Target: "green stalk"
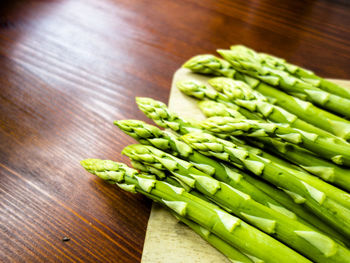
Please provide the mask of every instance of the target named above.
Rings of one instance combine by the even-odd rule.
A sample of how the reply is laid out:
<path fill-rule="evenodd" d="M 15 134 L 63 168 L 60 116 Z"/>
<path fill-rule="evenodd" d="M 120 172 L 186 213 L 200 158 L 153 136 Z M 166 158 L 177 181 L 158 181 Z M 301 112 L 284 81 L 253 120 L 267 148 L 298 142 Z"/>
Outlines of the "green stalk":
<path fill-rule="evenodd" d="M 296 220 L 258 203 L 253 200 L 250 196 L 227 184 L 214 179 L 206 174 L 195 168 L 192 164 L 157 149 L 151 146 L 141 145 L 129 145 L 121 152 L 130 158 L 172 173 L 177 178 L 200 192 L 230 212 L 253 225 L 268 234 L 273 236 L 306 256 L 312 260 L 318 262 L 346 262 L 350 257 L 350 251 L 340 245 L 338 245 L 331 239 L 320 232 L 314 230 Z"/>
<path fill-rule="evenodd" d="M 344 88 L 337 84 L 333 82 L 317 76 L 314 78 L 320 81 L 319 89 L 320 88 L 326 91 L 334 94 L 345 98 L 350 99 L 350 91 L 348 88 Z M 307 77 L 308 79 L 312 79 L 312 78 L 309 74 L 309 76 L 304 75 L 304 77 L 302 73 L 300 73 L 299 76 L 305 79 Z"/>
<path fill-rule="evenodd" d="M 159 203 L 166 209 L 178 220 L 189 227 L 191 229 L 203 239 L 229 259 L 233 263 L 237 262 L 238 263 L 254 263 L 253 261 L 255 258 L 248 254 L 244 254 L 217 236 L 207 229 L 192 221 L 186 218 L 181 216 L 173 210 L 172 210 L 165 206 L 161 199 L 157 199 L 153 196 L 145 192 L 143 194 L 154 201 Z M 204 196 L 197 192 L 191 191 L 190 193 L 195 196 L 200 198 L 205 201 L 210 202 Z M 210 205 L 210 207 L 217 209 L 218 207 Z"/>
<path fill-rule="evenodd" d="M 195 72 L 207 75 L 225 76 L 231 78 L 233 78 L 237 71 L 233 69 L 230 63 L 224 60 L 210 54 L 206 54 L 204 55 L 199 55 L 192 58 L 186 62 L 183 66 L 184 68 L 188 68 Z"/>
<path fill-rule="evenodd" d="M 235 262 L 253 263 L 248 257 L 221 239 L 205 228 L 186 218 L 181 216 L 174 211 L 165 206 L 162 200 L 144 191 L 141 192 L 141 193 L 156 202 L 160 204 L 165 208 L 178 220 L 182 222 L 190 228 L 201 237 L 220 252 L 227 257 L 230 261 Z M 137 169 L 147 173 L 146 174 L 152 173 L 158 178 L 160 174 L 163 179 L 165 176 L 163 171 L 154 168 L 150 166 L 144 166 L 140 163 L 134 162 L 133 167 L 137 166 L 136 170 Z M 180 185 L 177 180 L 175 180 L 170 177 L 166 177 L 166 182 L 181 188 L 185 184 Z M 194 191 L 190 191 L 191 194 L 196 196 L 208 202 L 210 201 L 203 195 Z M 208 206 L 215 209 L 220 207 L 208 203 Z M 126 167 L 125 164 L 121 166 Z M 114 181 L 108 181 L 113 182 Z"/>
<path fill-rule="evenodd" d="M 147 124 L 141 121 L 129 120 L 115 121 L 115 124 L 127 134 L 134 138 L 144 145 L 151 145 L 157 148 L 189 161 L 200 170 L 212 176 L 218 180 L 226 183 L 249 195 L 258 202 L 279 212 L 297 219 L 295 214 L 287 209 L 270 197 L 249 183 L 245 182 L 245 177 L 251 177 L 247 174 L 245 174 L 229 165 L 211 159 L 195 151 L 189 146 L 183 142 L 178 140 L 178 138 L 172 134 L 160 130 L 156 127 Z M 165 173 L 161 171 L 154 171 L 155 168 L 147 166 L 143 167 L 138 163 L 134 167 L 142 171 L 162 175 Z"/>
<path fill-rule="evenodd" d="M 295 77 L 288 72 L 284 71 L 279 68 L 263 63 L 256 52 L 241 46 L 237 46 L 227 50 L 218 50 L 218 53 L 226 60 L 231 63 L 234 69 L 248 75 L 256 78 L 280 89 L 292 95 L 319 105 L 321 107 L 347 117 L 350 117 L 350 100 L 328 92 L 318 88 L 310 83 Z"/>
<path fill-rule="evenodd" d="M 159 101 L 150 98 L 142 97 L 136 97 L 136 102 L 139 108 L 147 117 L 151 119 L 159 126 L 165 128 L 170 128 L 175 131 L 181 134 L 187 133 L 191 131 L 198 131 L 202 130 L 202 129 L 198 121 L 192 120 L 188 120 L 181 117 L 174 113 L 170 112 L 165 104 Z"/>
<path fill-rule="evenodd" d="M 339 143 L 343 143 L 348 146 L 350 145 L 338 137 L 324 130 L 306 122 L 296 116 L 296 115 L 289 112 L 280 107 L 269 102 L 268 98 L 253 89 L 248 85 L 241 81 L 236 81 L 232 79 L 223 77 L 217 77 L 209 80 L 208 82 L 215 90 L 226 95 L 229 99 L 237 105 L 250 111 L 259 113 L 266 119 L 278 123 L 287 123 L 291 125 L 291 127 L 326 137 L 331 137 Z"/>
<path fill-rule="evenodd" d="M 350 210 L 346 208 L 332 199 L 328 195 L 318 188 L 319 184 L 310 185 L 310 181 L 301 180 L 300 176 L 308 176 L 303 174 L 301 175 L 295 171 L 287 167 L 251 153 L 243 147 L 239 147 L 233 143 L 220 139 L 206 133 L 189 133 L 182 137 L 185 142 L 201 153 L 207 155 L 212 156 L 231 163 L 241 168 L 247 169 L 256 175 L 261 177 L 278 187 L 282 188 L 293 197 L 296 203 L 302 203 L 318 216 L 330 224 L 339 231 L 350 238 Z"/>
<path fill-rule="evenodd" d="M 173 130 L 182 134 L 186 134 L 192 130 L 196 131 L 200 131 L 204 132 L 204 130 L 201 130 L 200 123 L 196 122 L 195 126 L 191 126 L 191 123 L 185 119 L 176 117 L 178 115 L 174 115 L 170 112 L 168 110 L 165 104 L 151 99 L 145 98 L 140 98 L 137 102 L 141 110 L 143 110 L 146 115 L 157 120 L 157 121 L 163 125 L 163 127 L 172 129 L 172 128 L 181 126 L 181 129 Z M 232 136 L 231 141 L 239 146 L 243 146 L 251 153 L 256 155 L 261 154 L 267 157 L 266 159 L 272 159 L 276 163 L 285 167 L 292 170 L 291 172 L 298 177 L 310 184 L 314 184 L 318 187 L 321 187 L 321 191 L 324 191 L 330 197 L 343 205 L 348 205 L 349 200 L 349 196 L 345 193 L 334 187 L 322 181 L 315 177 L 302 172 L 296 172 L 292 167 L 288 167 L 288 163 L 287 163 L 281 159 L 262 151 L 253 147 L 243 144 Z M 149 107 L 149 101 L 153 107 Z M 161 113 L 163 117 L 157 116 Z M 167 116 L 162 113 L 167 112 Z M 150 112 L 146 112 L 148 108 Z"/>
<path fill-rule="evenodd" d="M 285 109 L 290 113 L 294 114 L 304 121 L 329 132 L 346 140 L 350 139 L 350 122 L 334 114 L 330 113 L 315 106 L 310 103 L 289 95 L 257 79 L 242 73 L 235 72 L 230 78 L 233 78 L 237 80 L 242 80 L 257 91 L 270 99 L 274 99 L 276 105 Z M 194 72 L 207 75 L 225 76 L 224 71 L 221 73 L 221 66 L 212 67 L 212 65 L 222 63 L 222 60 L 212 55 L 208 61 L 205 56 L 199 55 L 192 58 L 184 64 L 184 67 L 189 69 Z M 229 70 L 229 67 L 225 63 L 225 70 Z M 211 62 L 215 60 L 215 63 Z"/>
<path fill-rule="evenodd" d="M 276 99 L 276 105 L 277 105 L 298 116 L 298 117 L 306 122 L 332 133 L 337 136 L 346 140 L 350 140 L 350 122 L 331 113 L 320 109 L 310 103 L 289 95 L 270 86 L 264 83 L 260 83 L 254 88 L 266 96 L 272 97 Z"/>
<path fill-rule="evenodd" d="M 192 221 L 180 216 L 176 213 L 172 211 L 173 216 L 193 230 L 193 231 L 215 248 L 229 259 L 231 262 L 235 263 L 254 263 L 253 261 L 249 259 L 249 257 L 245 255 L 238 250 L 231 246 L 227 243 L 205 228 Z"/>
<path fill-rule="evenodd" d="M 210 208 L 206 202 L 186 192 L 181 188 L 174 187 L 164 182 L 153 179 L 138 173 L 130 168 L 126 170 L 120 164 L 110 161 L 106 161 L 93 159 L 89 159 L 81 162 L 85 169 L 107 181 L 117 183 L 118 186 L 125 190 L 132 192 L 148 193 L 148 196 L 153 196 L 162 202 L 162 204 L 173 210 L 178 214 L 198 224 L 207 229 L 229 244 L 241 251 L 264 261 L 274 263 L 280 263 L 287 258 L 293 262 L 311 262 L 294 251 L 260 231 L 250 226 L 241 220 L 229 214 L 222 210 Z"/>
<path fill-rule="evenodd" d="M 251 143 L 267 149 L 278 155 L 282 158 L 284 158 L 308 171 L 310 173 L 332 184 L 336 185 L 345 190 L 350 191 L 350 169 L 343 168 L 331 162 L 321 159 L 309 151 L 305 150 L 298 146 L 268 137 L 257 137 L 253 141 L 249 136 L 244 139 Z M 212 101 L 201 101 L 198 105 L 201 110 L 205 115 L 207 117 L 219 116 L 226 117 L 235 117 L 225 105 Z"/>
<path fill-rule="evenodd" d="M 162 180 L 174 186 L 183 188 L 185 191 L 205 201 L 210 202 L 210 201 L 206 196 L 202 194 L 190 187 L 174 176 L 162 170 L 149 165 L 147 165 L 138 161 L 134 160 L 131 159 L 131 163 L 132 167 L 140 172 L 148 174 L 152 174 L 155 175 L 158 180 Z M 160 174 L 165 176 L 161 178 L 159 176 Z"/>
<path fill-rule="evenodd" d="M 137 102 L 146 115 L 157 120 L 158 123 L 161 123 L 164 128 L 169 128 L 181 134 L 185 134 L 190 132 L 191 130 L 196 131 L 207 132 L 200 126 L 200 122 L 196 122 L 193 127 L 187 119 L 179 118 L 168 110 L 165 104 L 148 98 L 139 98 Z M 269 154 L 254 147 L 249 146 L 244 144 L 241 140 L 237 140 L 234 136 L 229 139 L 238 146 L 243 146 L 251 153 L 257 155 L 261 155 L 266 159 L 270 159 L 274 162 L 285 167 L 286 168 L 291 169 L 294 174 L 303 180 L 307 180 L 308 183 L 314 184 L 318 187 L 321 187 L 321 191 L 326 192 L 327 195 L 339 203 L 348 207 L 349 201 L 349 195 L 337 188 L 324 182 L 313 176 L 309 175 L 305 172 L 295 171 L 295 167 L 290 167 L 291 165 L 283 160 L 275 156 Z M 179 127 L 180 125 L 181 129 L 174 130 L 173 127 Z M 167 115 L 163 114 L 165 111 Z M 151 105 L 154 107 L 149 107 Z M 159 116 L 160 113 L 162 117 Z M 150 102 L 151 104 L 147 104 Z"/>
<path fill-rule="evenodd" d="M 346 169 L 325 160 L 321 159 L 317 156 L 312 153 L 301 148 L 295 145 L 276 140 L 266 137 L 254 138 L 262 143 L 263 147 L 275 154 L 299 166 L 307 171 L 312 174 L 317 176 L 325 181 L 330 183 L 336 185 L 345 190 L 350 191 L 350 169 Z"/>
<path fill-rule="evenodd" d="M 288 125 L 273 123 L 268 123 L 255 120 L 237 119 L 229 117 L 211 117 L 202 123 L 204 128 L 211 132 L 225 134 L 233 136 L 240 135 L 251 137 L 265 137 L 269 136 L 275 138 L 279 138 L 283 140 L 303 147 L 326 159 L 328 159 L 339 165 L 350 166 L 350 144 L 338 143 L 331 138 L 327 137 L 322 137 L 313 133 L 304 132 L 304 131 L 292 128 Z"/>
<path fill-rule="evenodd" d="M 137 120 L 122 120 L 114 122 L 121 130 L 141 143 L 146 145 L 150 145 L 183 159 L 189 161 L 198 169 L 212 176 L 218 180 L 226 183 L 251 196 L 256 201 L 274 210 L 297 219 L 301 222 L 308 225 L 319 229 L 328 235 L 345 242 L 344 238 L 322 221 L 306 210 L 300 205 L 295 203 L 282 191 L 277 189 L 269 196 L 264 189 L 260 190 L 255 186 L 268 184 L 258 180 L 246 173 L 233 167 L 228 164 L 213 159 L 201 154 L 183 142 L 179 140 L 177 136 L 162 130 L 156 127 Z M 138 163 L 132 162 L 134 167 L 142 171 L 160 175 L 160 179 L 165 177 L 164 172 L 151 166 L 142 166 Z"/>
<path fill-rule="evenodd" d="M 237 249 L 233 247 L 207 229 L 192 221 L 186 218 L 181 216 L 173 210 L 172 210 L 165 206 L 161 199 L 155 197 L 146 192 L 141 192 L 146 196 L 156 202 L 160 204 L 166 209 L 178 220 L 186 225 L 190 228 L 197 234 L 229 259 L 230 261 L 240 263 L 254 263 L 250 258 L 255 259 L 249 254 L 246 255 L 242 253 Z M 191 194 L 204 200 L 208 202 L 209 209 L 210 208 L 216 209 L 220 207 L 218 207 L 209 203 L 210 201 L 203 195 L 195 191 L 190 191 Z M 180 185 L 177 181 L 167 176 L 167 182 L 178 187 L 183 187 L 181 186 L 185 184 Z M 147 170 L 150 168 L 154 168 L 150 166 L 145 166 L 141 166 Z"/>
<path fill-rule="evenodd" d="M 277 156 L 270 154 L 263 150 L 259 156 L 271 161 L 280 166 L 294 175 L 301 180 L 309 184 L 323 192 L 329 197 L 344 207 L 349 210 L 350 208 L 350 195 L 342 190 L 332 185 L 327 183 L 312 175 L 307 172 L 303 169 L 288 162 L 282 159 Z"/>
<path fill-rule="evenodd" d="M 170 112 L 165 104 L 159 101 L 149 98 L 141 97 L 137 97 L 136 102 L 139 108 L 147 117 L 151 119 L 159 126 L 164 128 L 168 128 L 180 134 L 185 134 L 191 132 L 199 131 L 203 131 L 200 121 L 193 120 L 189 120 L 181 117 L 174 113 Z M 245 144 L 245 142 L 233 137 L 229 139 L 240 144 Z M 253 151 L 260 151 L 253 147 L 249 148 Z M 249 147 L 248 145 L 245 147 Z"/>
<path fill-rule="evenodd" d="M 350 90 L 340 86 L 333 82 L 324 79 L 316 75 L 311 71 L 289 63 L 285 60 L 268 54 L 262 53 L 258 53 L 261 62 L 273 68 L 277 68 L 286 72 L 301 80 L 309 83 L 312 85 L 330 93 L 340 96 L 344 98 L 350 99 Z M 231 49 L 236 49 L 238 46 L 232 46 Z M 245 48 L 247 47 L 242 47 Z"/>
<path fill-rule="evenodd" d="M 350 245 L 349 240 L 345 238 L 331 227 L 312 213 L 310 212 L 301 205 L 296 203 L 284 192 L 276 188 L 270 195 L 258 186 L 257 181 L 259 181 L 259 185 L 265 185 L 270 186 L 265 182 L 260 180 L 244 172 L 233 167 L 226 163 L 218 162 L 212 158 L 210 158 L 195 151 L 193 156 L 188 158 L 194 165 L 197 169 L 201 170 L 197 164 L 207 164 L 215 168 L 218 172 L 213 175 L 214 178 L 236 188 L 245 193 L 249 194 L 252 198 L 254 200 L 278 212 L 295 219 L 308 226 L 316 229 L 345 244 Z M 339 197 L 339 191 L 332 191 L 331 197 L 335 196 Z M 301 175 L 299 175 L 300 180 L 306 177 Z M 268 157 L 263 151 L 262 157 Z M 250 190 L 248 185 L 254 186 Z M 314 180 L 309 180 L 310 185 Z M 201 171 L 208 173 L 205 169 Z M 330 190 L 334 190 L 331 187 Z M 348 204 L 348 198 L 346 203 Z M 222 166 L 225 170 L 223 171 Z M 339 200 L 332 198 L 337 201 Z"/>
<path fill-rule="evenodd" d="M 243 116 L 235 110 L 232 109 L 226 106 L 225 104 L 218 102 L 210 100 L 203 100 L 198 102 L 198 106 L 205 116 L 211 116 L 209 117 L 216 116 L 223 116 L 228 117 L 239 118 L 241 119 L 246 117 L 244 116 Z"/>
<path fill-rule="evenodd" d="M 188 81 L 181 81 L 176 83 L 177 88 L 182 92 L 187 95 L 195 98 L 202 101 L 207 100 L 215 101 L 222 104 L 226 106 L 226 107 L 231 113 L 235 117 L 239 118 L 245 116 L 251 119 L 261 119 L 261 117 L 255 113 L 250 112 L 250 111 L 235 104 L 231 101 L 229 97 L 214 90 L 208 89 L 205 85 L 200 83 L 196 81 L 186 80 Z"/>

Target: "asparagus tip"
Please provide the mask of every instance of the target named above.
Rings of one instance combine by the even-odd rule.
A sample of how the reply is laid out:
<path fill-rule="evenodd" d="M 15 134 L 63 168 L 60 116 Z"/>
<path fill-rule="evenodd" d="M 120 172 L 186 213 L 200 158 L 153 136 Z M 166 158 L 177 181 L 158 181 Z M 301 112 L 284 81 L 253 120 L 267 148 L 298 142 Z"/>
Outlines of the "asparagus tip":
<path fill-rule="evenodd" d="M 80 161 L 80 163 L 85 169 L 89 171 L 89 169 L 90 171 L 92 167 L 95 166 L 98 161 L 101 161 L 98 159 L 88 158 L 90 159 L 85 159 Z"/>

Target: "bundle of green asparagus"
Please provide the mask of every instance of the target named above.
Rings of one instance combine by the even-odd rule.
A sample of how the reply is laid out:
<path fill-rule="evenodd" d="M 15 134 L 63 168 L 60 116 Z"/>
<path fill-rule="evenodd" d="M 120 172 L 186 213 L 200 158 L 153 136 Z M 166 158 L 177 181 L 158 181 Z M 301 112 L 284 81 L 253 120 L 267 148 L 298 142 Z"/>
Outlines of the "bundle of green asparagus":
<path fill-rule="evenodd" d="M 243 46 L 237 45 L 239 46 L 232 46 L 230 50 L 218 50 L 218 53 L 224 57 L 232 66 L 236 70 L 258 79 L 271 85 L 275 86 L 296 97 L 310 101 L 324 108 L 348 117 L 350 116 L 350 99 L 344 89 L 340 89 L 347 97 L 331 93 L 333 91 L 328 88 L 328 91 L 322 88 L 321 81 L 316 78 L 312 78 L 313 74 L 298 67 L 287 63 L 284 61 L 269 55 L 257 53 L 253 50 Z"/>
<path fill-rule="evenodd" d="M 87 171 L 129 192 L 142 194 L 158 203 L 233 262 L 350 262 L 350 193 L 350 142 L 350 122 L 345 118 L 350 117 L 350 91 L 318 76 L 311 72 L 270 55 L 256 52 L 243 46 L 234 46 L 229 50 L 217 50 L 223 59 L 210 55 L 195 56 L 186 62 L 183 67 L 200 74 L 208 75 L 207 81 L 188 79 L 176 83 L 177 88 L 185 94 L 199 100 L 198 106 L 207 118 L 203 121 L 186 119 L 170 111 L 164 103 L 148 98 L 136 98 L 136 103 L 142 112 L 164 130 L 137 120 L 120 120 L 113 123 L 140 143 L 126 146 L 122 153 L 129 157 L 133 168 L 110 160 L 86 159 L 80 163 Z"/>
<path fill-rule="evenodd" d="M 211 55 L 199 55 L 192 58 L 184 64 L 184 67 L 189 69 L 194 72 L 202 74 L 227 77 L 227 72 L 230 72 L 230 78 L 242 81 L 246 83 L 256 91 L 269 98 L 278 106 L 295 115 L 302 120 L 308 123 L 320 128 L 346 140 L 350 139 L 350 122 L 342 117 L 317 107 L 308 101 L 287 94 L 277 88 L 266 83 L 243 72 L 235 71 L 228 62 Z M 349 106 L 345 107 L 340 102 L 338 105 L 339 108 L 343 107 L 345 111 L 350 112 Z"/>

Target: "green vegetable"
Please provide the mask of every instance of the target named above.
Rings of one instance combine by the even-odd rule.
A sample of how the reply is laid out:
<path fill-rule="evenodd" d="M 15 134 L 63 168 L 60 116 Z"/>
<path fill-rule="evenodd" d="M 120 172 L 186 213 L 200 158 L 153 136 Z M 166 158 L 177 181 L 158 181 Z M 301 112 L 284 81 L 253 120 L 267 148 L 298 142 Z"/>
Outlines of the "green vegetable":
<path fill-rule="evenodd" d="M 172 211 L 171 213 L 180 221 L 187 225 L 189 227 L 196 233 L 202 237 L 202 238 L 219 251 L 228 258 L 231 262 L 236 263 L 254 263 L 253 261 L 249 259 L 249 257 L 245 255 L 238 250 L 231 246 L 227 243 L 218 237 L 210 231 L 194 222 L 178 215 L 178 214 Z"/>
<path fill-rule="evenodd" d="M 333 163 L 320 158 L 314 154 L 296 145 L 284 142 L 273 138 L 265 137 L 256 137 L 255 140 L 246 137 L 247 141 L 255 144 L 259 147 L 263 147 L 277 155 L 290 161 L 306 170 L 310 173 L 324 180 L 340 187 L 350 192 L 350 169 L 343 168 Z M 218 116 L 227 117 L 236 117 L 231 112 L 229 108 L 226 108 L 223 104 L 212 101 L 201 101 L 198 105 L 202 112 L 208 117 Z"/>
<path fill-rule="evenodd" d="M 195 168 L 192 164 L 157 149 L 151 146 L 141 145 L 130 145 L 123 149 L 123 153 L 133 160 L 136 160 L 163 170 L 169 171 L 176 177 L 181 180 L 190 187 L 193 187 L 224 208 L 263 231 L 273 236 L 316 262 L 343 262 L 350 259 L 350 252 L 325 235 L 307 226 L 288 216 L 255 202 L 250 196 L 227 184 L 214 179 L 206 174 Z M 299 233 L 307 234 L 307 238 Z"/>
<path fill-rule="evenodd" d="M 331 162 L 322 159 L 310 152 L 301 148 L 296 145 L 284 142 L 267 137 L 260 137 L 255 139 L 263 143 L 263 147 L 277 155 L 290 161 L 296 165 L 301 167 L 310 173 L 317 176 L 323 180 L 338 186 L 350 192 L 350 169 L 346 169 L 339 166 Z"/>
<path fill-rule="evenodd" d="M 244 118 L 246 117 L 242 115 L 236 110 L 234 110 L 222 103 L 214 101 L 208 100 L 202 100 L 204 101 L 199 101 L 197 105 L 204 114 L 206 116 L 223 116 L 237 118 Z"/>
<path fill-rule="evenodd" d="M 308 123 L 320 128 L 346 140 L 350 139 L 350 121 L 345 120 L 345 119 L 321 109 L 308 102 L 289 95 L 257 79 L 245 74 L 236 72 L 231 78 L 243 81 L 260 93 L 270 99 L 273 99 L 276 105 L 283 108 Z M 210 67 L 214 64 L 200 55 L 192 58 L 184 64 L 184 66 L 194 72 L 209 75 L 226 76 L 223 71 L 221 75 L 221 67 Z M 215 60 L 217 64 L 222 63 L 222 60 L 214 56 L 211 56 L 211 61 Z"/>
<path fill-rule="evenodd" d="M 159 126 L 165 128 L 169 128 L 174 131 L 180 134 L 185 134 L 189 132 L 196 131 L 203 131 L 200 121 L 190 120 L 181 117 L 174 113 L 170 112 L 165 104 L 159 101 L 150 98 L 142 97 L 137 97 L 136 102 L 139 108 L 147 117 L 151 119 Z M 245 144 L 243 141 L 233 137 L 229 139 L 237 143 Z M 252 147 L 251 148 L 252 151 L 260 151 L 253 147 Z"/>
<path fill-rule="evenodd" d="M 183 67 L 188 68 L 194 71 L 195 72 L 203 74 L 210 74 L 220 76 L 224 76 L 232 78 L 236 73 L 236 70 L 233 69 L 229 62 L 226 61 L 209 54 L 205 54 L 207 55 L 199 55 L 194 57 L 190 60 L 187 61 L 183 66 Z"/>
<path fill-rule="evenodd" d="M 260 156 L 271 161 L 287 170 L 301 180 L 317 188 L 321 191 L 325 193 L 327 196 L 343 206 L 348 209 L 350 209 L 350 196 L 349 194 L 334 186 L 325 182 L 314 176 L 310 174 L 304 170 L 282 159 L 277 156 L 270 154 L 265 151 L 261 151 Z"/>
<path fill-rule="evenodd" d="M 271 64 L 266 64 L 255 51 L 242 46 L 235 46 L 228 50 L 218 50 L 218 53 L 226 60 L 238 71 L 256 78 L 273 86 L 277 87 L 290 94 L 301 99 L 307 100 L 320 106 L 326 109 L 340 114 L 347 117 L 350 117 L 350 100 L 328 92 L 321 89 L 311 83 L 296 77 L 289 73 Z"/>
<path fill-rule="evenodd" d="M 273 123 L 268 123 L 255 120 L 237 119 L 229 117 L 211 117 L 201 124 L 207 129 L 212 132 L 233 135 L 231 136 L 242 135 L 252 137 L 266 137 L 268 136 L 281 139 L 288 142 L 301 146 L 317 154 L 322 157 L 330 160 L 339 165 L 350 166 L 350 144 L 338 143 L 331 138 L 327 137 L 323 137 L 313 133 L 309 133 L 298 129 L 291 128 L 289 125 Z"/>
<path fill-rule="evenodd" d="M 350 210 L 335 201 L 319 188 L 319 184 L 316 183 L 311 186 L 312 181 L 301 180 L 300 178 L 305 174 L 301 174 L 278 163 L 249 152 L 246 148 L 238 146 L 231 142 L 225 141 L 206 133 L 197 133 L 185 134 L 182 138 L 185 142 L 201 153 L 218 158 L 250 171 L 254 174 L 263 178 L 271 183 L 287 192 L 293 199 L 297 203 L 302 203 L 318 216 L 330 224 L 339 231 L 350 238 Z"/>
<path fill-rule="evenodd" d="M 331 236 L 344 242 L 347 241 L 326 224 L 311 213 L 306 210 L 300 205 L 293 202 L 286 193 L 270 186 L 266 183 L 253 177 L 246 173 L 233 167 L 228 164 L 213 159 L 201 154 L 194 150 L 188 145 L 178 139 L 178 137 L 171 133 L 163 131 L 156 127 L 137 120 L 123 120 L 114 122 L 121 130 L 141 143 L 146 145 L 150 145 L 186 160 L 190 161 L 196 168 L 212 176 L 218 180 L 226 183 L 251 196 L 256 201 L 279 212 L 291 217 L 298 219 L 300 222 L 319 229 Z M 136 167 L 132 161 L 133 166 L 137 169 L 155 174 L 161 174 L 160 178 L 165 177 L 164 172 L 151 166 L 141 166 L 138 162 Z M 265 190 L 270 188 L 270 192 Z"/>
<path fill-rule="evenodd" d="M 278 164 L 284 166 L 285 169 L 290 169 L 294 175 L 310 184 L 314 185 L 321 188 L 321 191 L 326 192 L 327 195 L 339 203 L 349 208 L 350 199 L 349 194 L 345 193 L 337 188 L 324 182 L 313 176 L 307 174 L 307 173 L 299 171 L 295 171 L 295 167 L 292 166 L 287 162 L 277 157 L 260 150 L 254 147 L 249 146 L 244 144 L 241 140 L 237 140 L 235 137 L 231 137 L 230 140 L 238 146 L 244 146 L 249 152 L 253 154 L 260 155 L 266 159 L 269 159 Z M 183 134 L 189 133 L 192 130 L 206 132 L 200 125 L 200 121 L 194 124 L 185 119 L 176 117 L 178 115 L 175 115 L 168 110 L 165 104 L 148 98 L 139 98 L 138 104 L 140 104 L 140 108 L 144 111 L 146 115 L 154 118 L 161 123 L 164 128 L 178 127 L 176 126 L 180 124 L 181 129 L 173 130 Z M 148 107 L 143 107 L 147 105 L 150 100 L 153 105 L 157 105 L 156 110 L 152 109 L 150 113 L 145 110 Z M 160 118 L 157 113 L 167 112 L 167 116 L 163 115 L 163 118 Z M 166 124 L 170 122 L 171 126 Z"/>
<path fill-rule="evenodd" d="M 222 77 L 218 77 L 209 80 L 208 83 L 219 92 L 225 94 L 233 103 L 250 111 L 260 113 L 264 118 L 277 123 L 287 123 L 291 125 L 291 127 L 299 129 L 308 132 L 317 134 L 321 136 L 330 137 L 337 141 L 339 143 L 350 145 L 336 136 L 326 131 L 308 123 L 297 117 L 296 115 L 289 112 L 280 107 L 273 104 L 265 96 L 254 90 L 244 82 Z M 248 115 L 247 118 L 252 119 Z"/>
<path fill-rule="evenodd" d="M 154 100 L 150 98 L 142 97 L 136 97 L 136 102 L 139 108 L 147 117 L 151 119 L 159 126 L 165 128 L 170 128 L 175 131 L 181 133 L 186 133 L 192 131 L 199 131 L 203 129 L 200 126 L 198 121 L 191 120 L 186 120 L 182 118 L 176 114 L 169 112 L 166 105 L 159 101 Z"/>
<path fill-rule="evenodd" d="M 350 90 L 342 87 L 335 83 L 324 79 L 314 74 L 312 71 L 304 69 L 298 66 L 289 63 L 285 60 L 268 54 L 262 53 L 258 53 L 260 61 L 268 66 L 273 68 L 277 68 L 286 72 L 303 81 L 310 83 L 310 84 L 328 92 L 340 96 L 344 98 L 350 99 Z M 238 46 L 232 46 L 231 49 L 236 49 Z"/>
<path fill-rule="evenodd" d="M 89 159 L 81 162 L 85 169 L 107 181 L 115 183 L 123 189 L 132 192 L 138 192 L 160 201 L 164 205 L 173 210 L 178 214 L 196 223 L 209 230 L 223 240 L 242 252 L 267 262 L 274 262 L 278 263 L 282 262 L 287 258 L 292 262 L 311 262 L 286 246 L 260 231 L 220 209 L 214 209 L 206 202 L 186 192 L 182 189 L 154 179 L 150 176 L 141 174 L 136 171 L 121 164 L 105 160 Z"/>
<path fill-rule="evenodd" d="M 213 176 L 219 180 L 227 183 L 245 193 L 251 195 L 253 199 L 269 207 L 274 206 L 278 210 L 283 212 L 291 216 L 296 217 L 296 216 L 293 212 L 289 211 L 280 204 L 249 183 L 245 182 L 245 177 L 250 175 L 242 175 L 240 171 L 228 165 L 211 159 L 195 151 L 188 145 L 178 139 L 178 137 L 170 133 L 161 130 L 154 126 L 145 123 L 141 121 L 131 120 L 121 120 L 114 123 L 127 134 L 139 141 L 141 143 L 147 145 L 151 145 L 157 148 L 170 153 L 175 156 L 190 161 L 195 167 L 209 175 Z M 150 166 L 149 169 L 153 169 Z M 153 171 L 149 170 L 147 171 L 151 172 Z"/>
<path fill-rule="evenodd" d="M 200 83 L 196 81 L 186 80 L 188 81 L 181 81 L 176 83 L 176 86 L 185 94 L 200 100 L 210 100 L 215 101 L 222 104 L 226 106 L 231 115 L 234 115 L 234 117 L 241 117 L 245 116 L 251 119 L 262 119 L 259 115 L 250 112 L 250 111 L 232 103 L 229 97 L 214 90 L 208 89 L 205 85 Z"/>

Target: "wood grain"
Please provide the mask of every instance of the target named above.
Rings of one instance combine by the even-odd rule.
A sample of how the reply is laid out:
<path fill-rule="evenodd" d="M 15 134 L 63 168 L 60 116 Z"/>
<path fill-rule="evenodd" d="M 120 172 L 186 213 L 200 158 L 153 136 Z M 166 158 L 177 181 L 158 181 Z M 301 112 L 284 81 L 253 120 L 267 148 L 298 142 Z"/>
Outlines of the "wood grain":
<path fill-rule="evenodd" d="M 122 148 L 133 141 L 111 125 L 114 119 L 132 118 L 145 120 L 144 116 L 138 111 L 134 102 L 134 96 L 148 96 L 167 102 L 169 93 L 171 78 L 175 70 L 188 58 L 199 53 L 214 53 L 216 48 L 223 48 L 239 43 L 284 57 L 295 63 L 309 68 L 326 77 L 349 79 L 350 67 L 350 7 L 347 1 L 274 1 L 184 0 L 174 1 L 156 0 L 152 1 L 140 0 L 66 0 L 36 1 L 13 0 L 0 2 L 0 231 L 0 262 L 140 262 L 143 243 L 151 202 L 141 196 L 128 194 L 102 182 L 84 171 L 78 163 L 82 158 L 93 157 L 127 161 L 120 153 Z M 64 236 L 70 237 L 70 241 L 62 242 Z"/>

